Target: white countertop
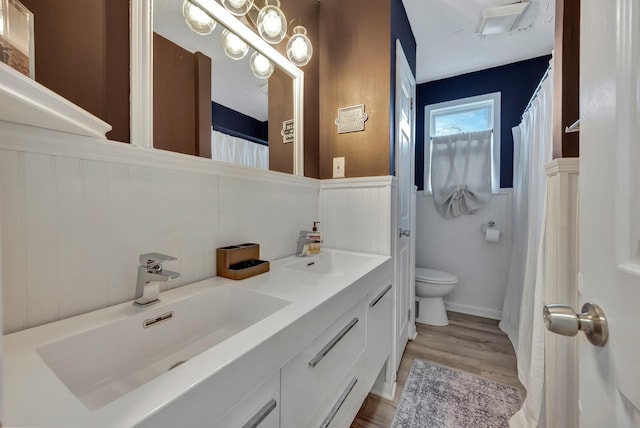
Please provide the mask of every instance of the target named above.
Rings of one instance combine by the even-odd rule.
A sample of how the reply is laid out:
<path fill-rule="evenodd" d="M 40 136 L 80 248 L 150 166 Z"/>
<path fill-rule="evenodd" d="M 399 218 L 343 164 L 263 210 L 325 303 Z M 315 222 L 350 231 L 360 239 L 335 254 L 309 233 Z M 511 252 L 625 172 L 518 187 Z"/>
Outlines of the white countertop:
<path fill-rule="evenodd" d="M 358 280 L 391 258 L 386 256 L 322 249 L 336 258 L 343 254 L 359 254 L 367 257 L 363 263 L 338 275 L 312 273 L 286 267 L 302 258 L 290 257 L 271 262 L 271 271 L 239 282 L 216 277 L 160 293 L 161 302 L 146 310 L 162 308 L 183 299 L 191 298 L 212 288 L 231 284 L 290 301 L 289 305 L 206 351 L 201 353 L 175 369 L 161 375 L 95 411 L 89 410 L 58 378 L 36 352 L 37 348 L 83 331 L 89 330 L 138 313 L 129 302 L 4 336 L 4 382 L 3 423 L 8 426 L 125 427 L 141 424 L 149 417 L 200 384 L 204 380 L 216 376 L 220 385 L 218 398 L 210 400 L 224 411 L 255 384 L 255 376 L 267 376 L 285 363 L 335 320 L 334 316 L 368 293 L 366 286 L 350 287 Z M 246 365 L 253 361 L 259 361 L 259 368 L 254 364 Z"/>

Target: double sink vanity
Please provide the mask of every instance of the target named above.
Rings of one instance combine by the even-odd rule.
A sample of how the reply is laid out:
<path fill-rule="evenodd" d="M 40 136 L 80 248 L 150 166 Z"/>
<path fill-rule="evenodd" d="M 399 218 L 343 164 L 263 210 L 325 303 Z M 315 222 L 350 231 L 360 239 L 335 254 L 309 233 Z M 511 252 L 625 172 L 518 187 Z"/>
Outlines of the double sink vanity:
<path fill-rule="evenodd" d="M 289 257 L 272 262 L 270 272 L 240 281 L 215 277 L 160 293 L 160 303 L 143 309 L 129 302 L 8 335 L 4 339 L 5 388 L 3 423 L 9 426 L 125 427 L 332 427 L 348 427 L 391 353 L 392 327 L 392 265 L 389 257 L 327 249 L 317 256 L 301 258 Z"/>

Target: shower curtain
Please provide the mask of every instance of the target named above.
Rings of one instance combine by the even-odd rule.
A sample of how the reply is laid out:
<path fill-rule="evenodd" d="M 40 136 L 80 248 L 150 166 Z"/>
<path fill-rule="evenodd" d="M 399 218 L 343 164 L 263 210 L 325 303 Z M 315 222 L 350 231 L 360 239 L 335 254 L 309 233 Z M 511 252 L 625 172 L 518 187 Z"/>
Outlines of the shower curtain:
<path fill-rule="evenodd" d="M 491 137 L 492 131 L 480 131 L 433 137 L 431 144 L 431 179 L 434 201 L 437 209 L 444 218 L 451 218 L 466 214 L 472 214 L 484 206 L 491 199 Z"/>
<path fill-rule="evenodd" d="M 541 83 L 540 90 L 523 116 L 520 125 L 514 129 L 514 241 L 500 328 L 507 333 L 514 346 L 518 363 L 518 377 L 527 391 L 527 395 L 522 407 L 510 421 L 510 427 L 539 427 L 543 422 L 541 416 L 544 394 L 544 337 L 545 331 L 541 309 L 544 304 L 544 233 L 546 190 L 547 179 L 544 168 L 552 159 L 552 109 L 553 89 L 552 74 L 550 70 Z"/>
<path fill-rule="evenodd" d="M 232 136 L 218 131 L 212 131 L 212 159 L 239 165 L 269 170 L 268 163 L 269 155 L 268 146 L 263 145 L 237 137 Z"/>

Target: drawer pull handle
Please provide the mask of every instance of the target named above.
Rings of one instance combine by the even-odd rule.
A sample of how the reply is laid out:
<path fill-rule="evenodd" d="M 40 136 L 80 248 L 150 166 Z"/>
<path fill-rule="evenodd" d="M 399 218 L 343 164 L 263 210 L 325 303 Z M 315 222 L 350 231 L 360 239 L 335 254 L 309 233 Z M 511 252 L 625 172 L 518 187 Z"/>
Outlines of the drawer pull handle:
<path fill-rule="evenodd" d="M 329 413 L 325 418 L 319 428 L 327 428 L 343 404 L 352 390 L 355 386 L 357 382 L 357 378 L 354 377 L 332 408 Z"/>
<path fill-rule="evenodd" d="M 275 399 L 271 399 L 268 403 L 259 410 L 257 414 L 252 417 L 242 428 L 254 428 L 258 427 L 263 420 L 267 418 L 272 411 L 276 408 L 277 404 Z"/>
<path fill-rule="evenodd" d="M 371 302 L 369 306 L 372 308 L 381 300 L 392 287 L 392 284 L 388 284 L 388 286 Z"/>
<path fill-rule="evenodd" d="M 313 368 L 322 360 L 341 339 L 358 323 L 359 319 L 356 317 L 335 336 L 328 344 L 323 347 L 313 359 L 309 361 L 309 367 Z"/>

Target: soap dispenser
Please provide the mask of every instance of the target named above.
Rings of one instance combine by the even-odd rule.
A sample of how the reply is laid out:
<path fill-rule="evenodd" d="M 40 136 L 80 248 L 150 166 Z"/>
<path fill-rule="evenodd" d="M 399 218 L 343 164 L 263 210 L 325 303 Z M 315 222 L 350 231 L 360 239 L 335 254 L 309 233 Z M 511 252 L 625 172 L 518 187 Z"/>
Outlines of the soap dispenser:
<path fill-rule="evenodd" d="M 320 222 L 314 220 L 313 225 L 312 232 L 307 235 L 309 240 L 312 241 L 308 245 L 308 254 L 312 255 L 319 254 L 321 250 L 321 242 L 322 244 L 321 234 L 318 230 L 317 226 Z"/>

